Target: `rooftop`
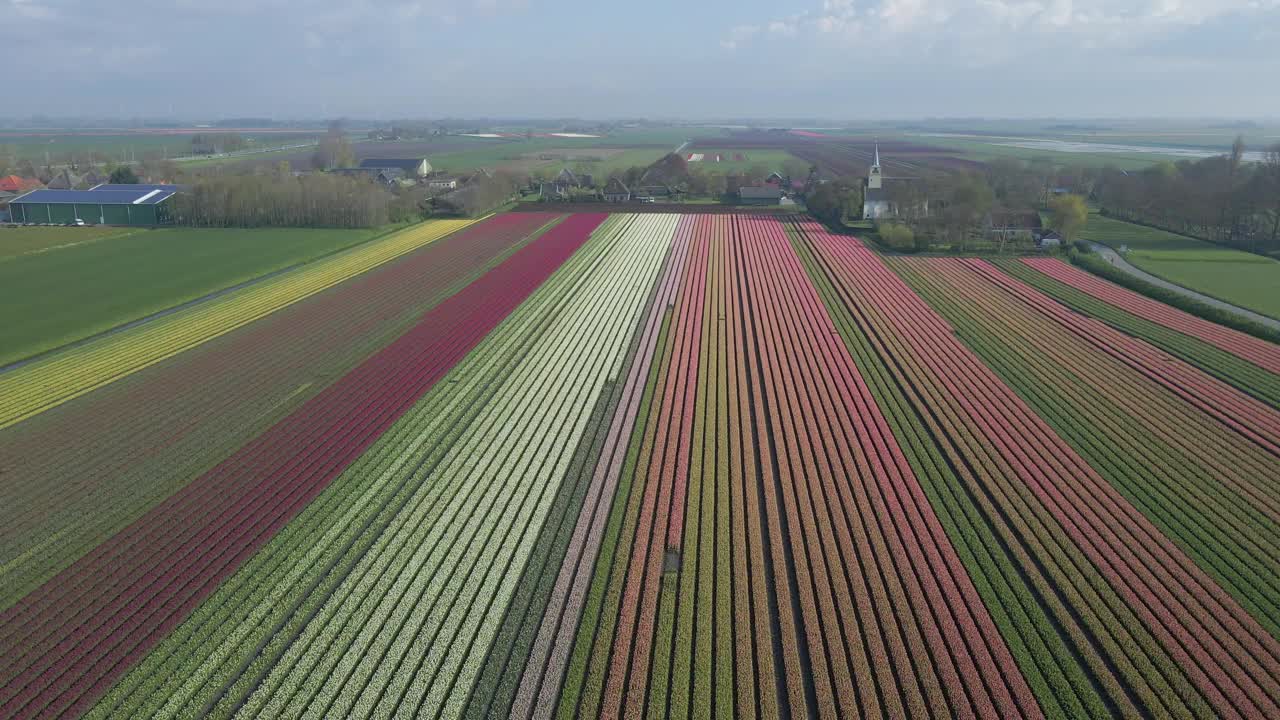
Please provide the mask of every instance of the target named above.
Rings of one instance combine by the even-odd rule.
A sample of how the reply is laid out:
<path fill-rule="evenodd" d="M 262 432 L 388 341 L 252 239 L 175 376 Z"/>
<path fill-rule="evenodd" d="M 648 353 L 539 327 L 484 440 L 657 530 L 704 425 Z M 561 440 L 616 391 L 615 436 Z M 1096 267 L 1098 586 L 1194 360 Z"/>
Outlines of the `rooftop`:
<path fill-rule="evenodd" d="M 149 191 L 158 190 L 168 192 L 177 192 L 181 189 L 179 185 L 165 184 L 113 184 L 108 183 L 95 186 L 88 190 L 92 192 L 115 191 L 125 192 L 140 191 Z"/>
<path fill-rule="evenodd" d="M 427 158 L 369 158 L 360 161 L 359 168 L 370 169 L 395 168 L 407 171 L 416 171 Z"/>
<path fill-rule="evenodd" d="M 172 190 L 152 189 L 148 186 L 130 186 L 141 189 L 126 191 L 93 189 L 95 190 L 55 190 L 45 189 L 35 190 L 12 200 L 19 203 L 74 204 L 114 204 L 153 205 L 158 204 L 176 193 Z"/>
<path fill-rule="evenodd" d="M 765 187 L 751 186 L 747 186 L 739 188 L 739 195 L 741 198 L 762 199 L 777 199 L 781 197 L 782 193 L 781 189 L 776 186 Z"/>

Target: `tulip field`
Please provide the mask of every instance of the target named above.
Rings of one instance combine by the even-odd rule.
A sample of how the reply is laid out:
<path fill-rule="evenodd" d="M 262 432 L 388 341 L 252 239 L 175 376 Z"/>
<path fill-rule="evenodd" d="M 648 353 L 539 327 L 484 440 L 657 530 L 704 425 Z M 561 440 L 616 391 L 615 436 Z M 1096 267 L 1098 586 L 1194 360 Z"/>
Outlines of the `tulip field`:
<path fill-rule="evenodd" d="M 0 373 L 0 718 L 666 718 L 937 717 L 985 718 L 1280 717 L 1280 347 L 1184 313 L 1051 258 L 892 257 L 795 213 L 516 213 L 471 220 L 433 220 Z"/>

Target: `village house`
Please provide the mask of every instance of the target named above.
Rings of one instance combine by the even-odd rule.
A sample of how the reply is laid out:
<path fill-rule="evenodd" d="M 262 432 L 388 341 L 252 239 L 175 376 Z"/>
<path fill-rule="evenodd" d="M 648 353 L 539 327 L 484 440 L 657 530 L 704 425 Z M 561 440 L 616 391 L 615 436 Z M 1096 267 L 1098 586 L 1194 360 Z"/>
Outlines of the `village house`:
<path fill-rule="evenodd" d="M 76 189 L 82 185 L 82 178 L 67 169 L 63 169 L 50 178 L 46 185 L 47 189 L 54 190 L 71 190 Z"/>
<path fill-rule="evenodd" d="M 1003 242 L 1033 242 L 1040 233 L 1042 225 L 1039 213 L 1033 210 L 1021 211 L 995 210 L 988 214 L 984 223 L 985 234 L 992 239 Z"/>
<path fill-rule="evenodd" d="M 783 190 L 776 186 L 745 186 L 738 189 L 739 202 L 744 205 L 780 205 L 783 198 Z"/>
<path fill-rule="evenodd" d="M 407 178 L 418 179 L 427 177 L 432 171 L 432 166 L 426 158 L 395 159 L 381 158 L 369 158 L 361 161 L 358 167 L 362 169 L 378 170 L 399 169 Z"/>
<path fill-rule="evenodd" d="M 630 200 L 632 196 L 629 188 L 619 179 L 615 177 L 610 179 L 606 184 L 603 191 L 604 199 L 608 202 L 626 202 Z"/>
<path fill-rule="evenodd" d="M 459 178 L 451 176 L 439 176 L 430 178 L 425 181 L 428 189 L 432 191 L 449 191 L 457 189 L 461 182 Z"/>
<path fill-rule="evenodd" d="M 569 187 L 574 187 L 589 188 L 594 187 L 593 177 L 591 174 L 583 173 L 577 174 L 566 167 L 561 170 L 554 182 Z"/>
<path fill-rule="evenodd" d="M 336 168 L 329 171 L 329 172 L 350 177 L 366 177 L 380 184 L 391 186 L 403 184 L 412 184 L 414 181 L 406 177 L 405 171 L 398 168 L 359 168 Z"/>

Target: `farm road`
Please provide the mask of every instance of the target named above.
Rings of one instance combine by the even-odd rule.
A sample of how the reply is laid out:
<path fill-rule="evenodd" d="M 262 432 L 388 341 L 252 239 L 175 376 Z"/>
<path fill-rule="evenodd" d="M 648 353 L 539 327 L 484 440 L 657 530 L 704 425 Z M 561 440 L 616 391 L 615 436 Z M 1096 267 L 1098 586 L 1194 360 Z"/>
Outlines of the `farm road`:
<path fill-rule="evenodd" d="M 1203 294 L 1153 275 L 1132 265 L 1111 247 L 1097 242 L 1087 241 L 1093 250 L 1115 267 L 1150 283 L 1218 308 L 1240 315 L 1250 320 L 1280 331 L 1280 320 L 1266 316 Z"/>

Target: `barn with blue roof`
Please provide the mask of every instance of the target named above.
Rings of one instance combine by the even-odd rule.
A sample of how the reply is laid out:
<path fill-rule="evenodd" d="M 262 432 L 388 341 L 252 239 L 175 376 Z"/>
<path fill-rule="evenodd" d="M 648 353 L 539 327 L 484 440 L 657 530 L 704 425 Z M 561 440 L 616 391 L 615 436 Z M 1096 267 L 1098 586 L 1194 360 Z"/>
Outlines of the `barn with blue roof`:
<path fill-rule="evenodd" d="M 80 221 L 91 224 L 149 226 L 164 224 L 171 220 L 168 202 L 180 189 L 174 185 L 121 185 L 103 184 L 87 190 L 35 190 L 14 198 L 10 203 L 11 221 L 16 223 L 65 224 Z"/>

